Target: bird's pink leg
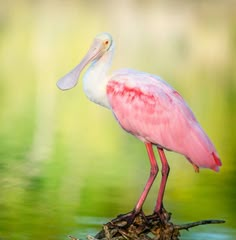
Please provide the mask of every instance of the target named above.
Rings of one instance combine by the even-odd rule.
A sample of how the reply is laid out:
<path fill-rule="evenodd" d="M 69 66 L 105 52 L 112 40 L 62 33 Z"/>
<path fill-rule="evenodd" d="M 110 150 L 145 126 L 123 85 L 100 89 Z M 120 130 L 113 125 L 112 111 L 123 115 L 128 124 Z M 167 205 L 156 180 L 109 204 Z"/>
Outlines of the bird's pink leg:
<path fill-rule="evenodd" d="M 158 168 L 153 150 L 152 145 L 151 143 L 145 143 L 145 144 L 147 151 L 150 162 L 151 167 L 150 171 L 150 175 L 143 191 L 135 207 L 134 211 L 136 214 L 140 212 L 142 208 L 144 202 L 153 183 L 157 175 L 159 169 Z"/>
<path fill-rule="evenodd" d="M 136 216 L 140 213 L 142 214 L 142 207 L 145 200 L 154 181 L 159 169 L 158 168 L 153 150 L 152 145 L 151 143 L 145 143 L 145 144 L 149 158 L 151 167 L 150 174 L 150 175 L 143 191 L 135 207 L 131 212 L 124 214 L 120 215 L 115 219 L 111 220 L 112 224 L 120 223 L 118 222 L 122 221 L 126 221 L 128 226 L 129 225 L 132 224 Z"/>
<path fill-rule="evenodd" d="M 160 158 L 162 165 L 162 177 L 160 186 L 157 200 L 156 205 L 154 212 L 156 213 L 160 213 L 163 207 L 163 198 L 166 184 L 170 168 L 169 167 L 166 157 L 162 148 L 157 147 Z"/>

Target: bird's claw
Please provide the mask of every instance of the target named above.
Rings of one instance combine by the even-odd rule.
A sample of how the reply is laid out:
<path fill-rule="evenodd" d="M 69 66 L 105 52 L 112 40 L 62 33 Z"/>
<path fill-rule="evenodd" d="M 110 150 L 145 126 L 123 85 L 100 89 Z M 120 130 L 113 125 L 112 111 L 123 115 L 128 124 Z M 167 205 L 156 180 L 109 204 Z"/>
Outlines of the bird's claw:
<path fill-rule="evenodd" d="M 161 208 L 158 212 L 154 212 L 153 214 L 148 216 L 147 219 L 150 220 L 154 220 L 152 221 L 158 220 L 162 225 L 166 225 L 168 222 L 169 224 L 169 222 L 171 218 L 171 213 L 168 212 L 164 209 L 166 208 Z"/>
<path fill-rule="evenodd" d="M 125 214 L 121 214 L 116 217 L 118 218 L 112 219 L 110 223 L 113 225 L 120 226 L 118 227 L 130 226 L 133 222 L 136 216 L 136 213 L 134 211 L 130 211 L 132 212 L 129 212 Z"/>
<path fill-rule="evenodd" d="M 171 219 L 171 213 L 166 211 L 165 207 L 164 209 L 163 207 L 159 213 L 160 218 L 162 222 L 166 223 L 170 221 L 169 220 Z"/>
<path fill-rule="evenodd" d="M 115 225 L 119 227 L 128 227 L 133 224 L 136 220 L 136 217 L 140 216 L 141 217 L 146 218 L 142 210 L 139 212 L 138 213 L 134 210 L 125 214 L 121 214 L 117 216 L 118 217 L 114 219 L 109 222 L 113 225 Z"/>

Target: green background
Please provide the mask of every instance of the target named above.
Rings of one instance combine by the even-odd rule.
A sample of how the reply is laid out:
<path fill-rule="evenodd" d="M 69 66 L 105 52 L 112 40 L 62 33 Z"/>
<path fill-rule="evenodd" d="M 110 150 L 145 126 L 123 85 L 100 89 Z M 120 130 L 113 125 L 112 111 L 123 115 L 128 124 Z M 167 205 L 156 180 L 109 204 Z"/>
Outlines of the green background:
<path fill-rule="evenodd" d="M 112 34 L 116 43 L 116 50 L 112 69 L 127 67 L 149 72 L 162 77 L 178 90 L 191 107 L 197 118 L 215 145 L 222 160 L 223 165 L 219 173 L 203 169 L 199 174 L 195 174 L 192 167 L 184 157 L 174 153 L 167 153 L 171 169 L 165 197 L 165 206 L 173 215 L 175 223 L 188 222 L 207 218 L 224 219 L 228 222 L 224 225 L 198 228 L 182 235 L 198 239 L 203 233 L 208 234 L 217 232 L 222 235 L 220 239 L 234 239 L 235 229 L 236 143 L 236 5 L 234 1 L 94 1 L 48 1 L 1 1 L 0 16 L 0 191 L 0 239 L 66 239 L 67 235 L 83 236 L 98 231 L 101 224 L 121 213 L 129 212 L 134 206 L 143 188 L 149 173 L 149 164 L 144 145 L 132 136 L 124 132 L 116 122 L 110 111 L 88 101 L 82 91 L 81 80 L 75 89 L 67 92 L 60 92 L 55 85 L 57 80 L 79 63 L 89 47 L 95 35 L 105 31 Z M 151 213 L 155 204 L 159 180 L 159 176 L 145 204 L 145 213 Z"/>

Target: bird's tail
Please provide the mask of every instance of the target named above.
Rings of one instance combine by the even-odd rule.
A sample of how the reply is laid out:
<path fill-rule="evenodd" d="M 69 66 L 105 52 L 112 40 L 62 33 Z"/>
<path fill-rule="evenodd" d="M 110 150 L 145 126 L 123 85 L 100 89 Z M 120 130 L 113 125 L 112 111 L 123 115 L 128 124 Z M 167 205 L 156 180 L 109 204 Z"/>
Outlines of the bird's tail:
<path fill-rule="evenodd" d="M 208 168 L 209 168 L 215 171 L 219 171 L 219 167 L 222 165 L 221 161 L 213 144 L 205 133 L 202 129 L 200 125 L 196 125 L 195 128 L 192 128 L 188 136 L 188 146 L 189 146 L 187 155 L 191 162 L 197 166 L 197 167 Z"/>
<path fill-rule="evenodd" d="M 212 168 L 213 170 L 218 171 L 219 171 L 219 167 L 222 166 L 222 163 L 217 153 L 215 152 L 213 152 L 212 155 L 214 160 L 216 164 L 216 166 Z"/>

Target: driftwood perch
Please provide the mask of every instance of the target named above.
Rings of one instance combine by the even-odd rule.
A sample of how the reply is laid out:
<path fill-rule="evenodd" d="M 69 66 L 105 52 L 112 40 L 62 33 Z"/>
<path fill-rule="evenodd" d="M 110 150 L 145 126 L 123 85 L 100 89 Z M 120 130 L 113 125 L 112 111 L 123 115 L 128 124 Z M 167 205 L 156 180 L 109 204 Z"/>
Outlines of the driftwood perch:
<path fill-rule="evenodd" d="M 169 218 L 165 221 L 161 220 L 159 216 L 156 214 L 145 216 L 144 213 L 140 213 L 140 214 L 136 216 L 132 224 L 129 224 L 119 216 L 115 219 L 109 222 L 104 225 L 102 230 L 93 237 L 88 235 L 88 240 L 180 240 L 180 230 L 189 230 L 189 229 L 200 225 L 211 224 L 215 224 L 224 223 L 224 220 L 204 220 L 185 224 L 181 225 L 176 225 L 169 221 L 171 213 L 168 213 Z M 70 236 L 71 240 L 76 240 L 76 238 Z"/>

